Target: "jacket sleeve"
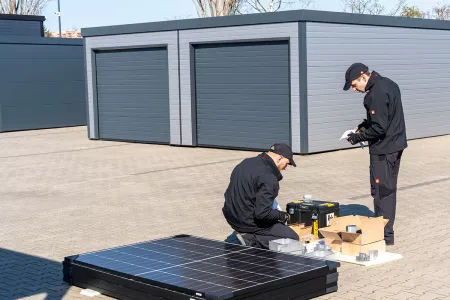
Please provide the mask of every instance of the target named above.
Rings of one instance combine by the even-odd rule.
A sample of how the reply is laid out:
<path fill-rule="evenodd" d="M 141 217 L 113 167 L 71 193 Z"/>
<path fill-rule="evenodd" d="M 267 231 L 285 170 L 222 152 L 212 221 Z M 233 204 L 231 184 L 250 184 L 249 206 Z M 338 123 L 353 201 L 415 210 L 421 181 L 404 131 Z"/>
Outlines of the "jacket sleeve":
<path fill-rule="evenodd" d="M 386 133 L 387 128 L 388 124 L 388 115 L 389 111 L 388 109 L 389 103 L 389 99 L 388 94 L 380 90 L 374 90 L 372 96 L 373 100 L 372 101 L 369 109 L 369 113 L 371 116 L 371 126 L 364 131 L 361 136 L 363 141 L 375 140 Z"/>
<path fill-rule="evenodd" d="M 279 185 L 277 180 L 269 175 L 265 175 L 259 179 L 258 184 L 258 190 L 256 194 L 255 213 L 255 218 L 261 221 L 270 222 L 276 222 L 281 219 L 281 212 L 275 209 L 272 209 L 273 201 L 277 197 L 279 189 Z"/>

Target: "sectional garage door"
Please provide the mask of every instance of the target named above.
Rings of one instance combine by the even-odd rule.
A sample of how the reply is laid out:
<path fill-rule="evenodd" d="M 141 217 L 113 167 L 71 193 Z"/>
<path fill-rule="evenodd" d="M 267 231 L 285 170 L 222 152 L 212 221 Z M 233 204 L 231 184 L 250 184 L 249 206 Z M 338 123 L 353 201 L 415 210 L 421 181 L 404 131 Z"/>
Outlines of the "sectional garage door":
<path fill-rule="evenodd" d="M 96 52 L 96 69 L 99 139 L 163 143 L 169 143 L 170 137 L 169 114 L 168 60 L 166 47 L 141 49 Z"/>
<path fill-rule="evenodd" d="M 284 142 L 290 144 L 290 95 L 289 72 L 289 46 L 287 41 L 271 42 L 201 45 L 195 46 L 195 74 L 197 126 L 197 145 L 255 149 L 266 149 L 275 142 Z"/>

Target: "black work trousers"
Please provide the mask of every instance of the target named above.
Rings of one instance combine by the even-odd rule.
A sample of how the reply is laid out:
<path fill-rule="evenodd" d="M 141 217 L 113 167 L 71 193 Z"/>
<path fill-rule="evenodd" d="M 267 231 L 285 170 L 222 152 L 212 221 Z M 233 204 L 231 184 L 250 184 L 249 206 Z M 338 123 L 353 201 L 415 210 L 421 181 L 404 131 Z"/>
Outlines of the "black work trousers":
<path fill-rule="evenodd" d="M 245 233 L 245 237 L 246 245 L 249 246 L 258 248 L 269 249 L 269 241 L 284 238 L 288 238 L 296 240 L 299 240 L 299 236 L 294 230 L 289 227 L 281 223 L 277 223 L 272 226 L 267 228 L 263 228 L 253 233 Z"/>
<path fill-rule="evenodd" d="M 394 226 L 396 211 L 396 200 L 397 184 L 401 158 L 403 151 L 382 155 L 370 155 L 370 172 L 371 194 L 374 199 L 374 208 L 376 217 L 383 216 L 384 219 L 390 219 L 384 229 L 384 233 L 386 244 L 394 243 Z"/>

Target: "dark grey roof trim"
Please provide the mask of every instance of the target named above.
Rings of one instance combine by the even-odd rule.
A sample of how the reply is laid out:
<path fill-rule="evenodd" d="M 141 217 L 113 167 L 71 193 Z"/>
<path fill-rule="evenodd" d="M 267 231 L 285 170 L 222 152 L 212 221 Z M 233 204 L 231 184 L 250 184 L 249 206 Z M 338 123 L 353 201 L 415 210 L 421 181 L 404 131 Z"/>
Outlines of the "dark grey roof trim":
<path fill-rule="evenodd" d="M 0 14 L 0 19 L 5 20 L 14 20 L 33 21 L 40 21 L 42 22 L 46 20 L 47 19 L 43 16 L 25 15 L 4 14 Z"/>
<path fill-rule="evenodd" d="M 66 45 L 83 46 L 83 39 L 79 38 L 75 39 L 61 38 L 54 38 L 32 37 L 28 37 L 4 36 L 0 36 L 0 44 L 27 44 L 50 45 Z"/>
<path fill-rule="evenodd" d="M 326 23 L 349 24 L 398 27 L 431 29 L 446 30 L 450 30 L 450 21 L 445 21 L 425 19 L 417 19 L 397 17 L 368 15 L 334 12 L 306 10 L 294 10 L 288 11 L 269 13 L 250 14 L 246 15 L 221 17 L 203 18 L 135 24 L 86 28 L 82 29 L 82 37 L 124 34 L 165 31 L 194 29 L 234 26 L 236 26 L 292 22 L 321 22 Z"/>

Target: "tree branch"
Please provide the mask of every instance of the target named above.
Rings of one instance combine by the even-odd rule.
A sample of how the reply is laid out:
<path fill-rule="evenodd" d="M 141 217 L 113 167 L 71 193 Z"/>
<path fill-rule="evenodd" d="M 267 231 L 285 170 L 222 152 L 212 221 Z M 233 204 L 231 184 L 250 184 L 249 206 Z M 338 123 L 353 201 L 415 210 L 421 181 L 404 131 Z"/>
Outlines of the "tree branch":
<path fill-rule="evenodd" d="M 261 4 L 260 0 L 256 0 L 257 4 L 259 5 L 260 9 L 257 10 L 260 12 L 265 12 L 269 11 L 264 7 L 265 6 Z"/>
<path fill-rule="evenodd" d="M 404 8 L 406 5 L 406 0 L 398 0 L 396 7 L 388 14 L 391 16 L 395 16 L 399 14 Z"/>
<path fill-rule="evenodd" d="M 1 0 L 0 5 L 0 13 L 7 14 L 13 14 L 32 15 L 36 15 L 41 14 L 43 10 L 46 6 L 49 0 Z"/>

